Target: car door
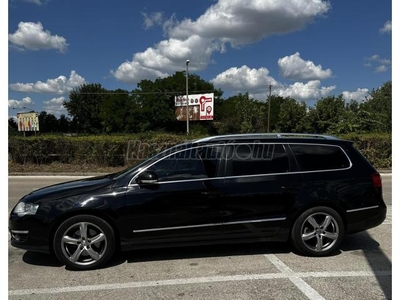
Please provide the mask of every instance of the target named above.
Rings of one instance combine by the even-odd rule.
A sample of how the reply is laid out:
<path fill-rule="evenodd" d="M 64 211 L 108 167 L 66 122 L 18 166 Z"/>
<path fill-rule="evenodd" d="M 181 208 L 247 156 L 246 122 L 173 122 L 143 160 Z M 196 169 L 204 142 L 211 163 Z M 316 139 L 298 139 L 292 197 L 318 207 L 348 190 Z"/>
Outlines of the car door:
<path fill-rule="evenodd" d="M 226 176 L 225 184 L 222 193 L 224 197 L 224 205 L 223 210 L 226 233 L 226 238 L 241 238 L 270 237 L 276 235 L 279 230 L 285 230 L 286 218 L 295 203 L 297 194 L 301 187 L 303 181 L 301 175 L 296 172 L 291 172 L 293 161 L 288 155 L 284 144 L 253 143 L 255 144 L 235 143 L 227 147 Z"/>
<path fill-rule="evenodd" d="M 131 242 L 136 244 L 144 244 L 167 243 L 171 246 L 175 243 L 214 239 L 219 239 L 224 234 L 220 225 L 222 221 L 221 208 L 221 188 L 224 183 L 221 174 L 222 163 L 221 156 L 223 148 L 219 146 L 204 146 L 182 150 L 166 157 L 143 170 L 154 173 L 158 179 L 156 183 L 147 185 L 134 183 L 129 186 L 127 194 L 126 219 L 126 224 L 129 229 Z"/>

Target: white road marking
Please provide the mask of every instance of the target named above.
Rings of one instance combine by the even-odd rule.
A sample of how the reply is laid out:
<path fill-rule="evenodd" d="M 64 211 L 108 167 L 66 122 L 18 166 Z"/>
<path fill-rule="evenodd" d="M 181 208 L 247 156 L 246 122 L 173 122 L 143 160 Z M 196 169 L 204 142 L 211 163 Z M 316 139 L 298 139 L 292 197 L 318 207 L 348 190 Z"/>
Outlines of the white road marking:
<path fill-rule="evenodd" d="M 309 299 L 318 300 L 326 300 L 320 294 L 309 285 L 300 277 L 286 265 L 274 255 L 272 254 L 266 254 L 265 257 L 281 272 L 286 275 L 287 275 L 287 277 L 295 286 L 299 288 L 302 293 Z"/>
<path fill-rule="evenodd" d="M 377 272 L 367 271 L 339 272 L 302 272 L 296 273 L 292 271 L 287 273 L 287 272 L 261 274 L 245 275 L 219 276 L 187 278 L 166 280 L 152 281 L 144 281 L 96 285 L 92 285 L 69 287 L 34 289 L 10 290 L 8 294 L 10 296 L 18 296 L 34 294 L 53 294 L 62 293 L 81 292 L 107 290 L 113 290 L 150 287 L 167 286 L 208 283 L 237 281 L 256 280 L 283 279 L 294 279 L 294 284 L 299 284 L 303 292 L 308 296 L 318 295 L 321 298 L 309 298 L 312 299 L 324 299 L 318 293 L 305 283 L 298 283 L 300 278 L 316 277 L 320 278 L 329 277 L 364 277 L 387 276 L 392 276 L 392 271 L 381 271 Z M 310 288 L 305 289 L 304 284 Z"/>

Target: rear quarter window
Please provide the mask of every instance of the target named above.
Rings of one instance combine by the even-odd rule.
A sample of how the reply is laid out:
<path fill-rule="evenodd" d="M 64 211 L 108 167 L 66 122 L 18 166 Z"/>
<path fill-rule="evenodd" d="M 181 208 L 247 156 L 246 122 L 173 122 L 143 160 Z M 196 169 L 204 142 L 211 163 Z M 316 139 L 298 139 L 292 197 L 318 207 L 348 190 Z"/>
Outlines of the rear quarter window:
<path fill-rule="evenodd" d="M 301 170 L 304 171 L 334 170 L 339 169 L 345 169 L 350 167 L 350 162 L 347 156 L 344 152 L 341 147 L 332 145 L 317 145 L 291 144 L 290 146 L 293 152 Z"/>

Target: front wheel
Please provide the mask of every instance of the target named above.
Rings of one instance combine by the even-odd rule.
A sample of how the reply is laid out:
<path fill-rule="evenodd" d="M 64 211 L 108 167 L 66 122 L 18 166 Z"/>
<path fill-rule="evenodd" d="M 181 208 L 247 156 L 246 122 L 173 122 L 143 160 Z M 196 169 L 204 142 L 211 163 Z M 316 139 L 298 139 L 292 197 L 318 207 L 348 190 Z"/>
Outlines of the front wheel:
<path fill-rule="evenodd" d="M 339 247 L 344 235 L 344 228 L 343 221 L 339 214 L 334 210 L 328 207 L 324 207 L 316 207 L 309 209 L 300 215 L 293 225 L 291 236 L 291 240 L 294 246 L 303 254 L 311 256 L 324 256 L 334 253 Z"/>
<path fill-rule="evenodd" d="M 100 218 L 89 215 L 80 215 L 68 219 L 59 226 L 55 234 L 53 247 L 56 256 L 60 262 L 73 269 L 84 270 L 95 269 L 105 264 L 112 257 L 115 247 L 115 240 L 113 228 L 107 222 Z"/>

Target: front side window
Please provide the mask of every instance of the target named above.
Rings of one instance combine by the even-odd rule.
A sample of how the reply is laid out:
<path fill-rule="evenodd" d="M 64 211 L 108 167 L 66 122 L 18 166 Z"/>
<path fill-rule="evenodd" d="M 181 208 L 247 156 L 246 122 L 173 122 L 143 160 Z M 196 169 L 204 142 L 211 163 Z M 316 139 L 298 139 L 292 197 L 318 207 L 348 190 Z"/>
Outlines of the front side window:
<path fill-rule="evenodd" d="M 159 182 L 208 178 L 212 178 L 216 176 L 218 171 L 218 168 L 221 156 L 221 151 L 219 147 L 201 147 L 197 148 L 192 148 L 174 154 L 165 158 L 146 169 L 153 172 L 157 175 Z"/>
<path fill-rule="evenodd" d="M 239 144 L 230 146 L 227 156 L 227 176 L 257 175 L 264 174 L 284 173 L 289 171 L 289 162 L 287 154 L 282 144 L 262 144 L 256 143 L 254 144 Z"/>
<path fill-rule="evenodd" d="M 293 152 L 301 170 L 306 171 L 331 170 L 342 169 L 350 167 L 350 162 L 349 160 L 341 148 L 337 146 L 327 145 L 310 145 L 294 144 L 290 146 Z"/>

